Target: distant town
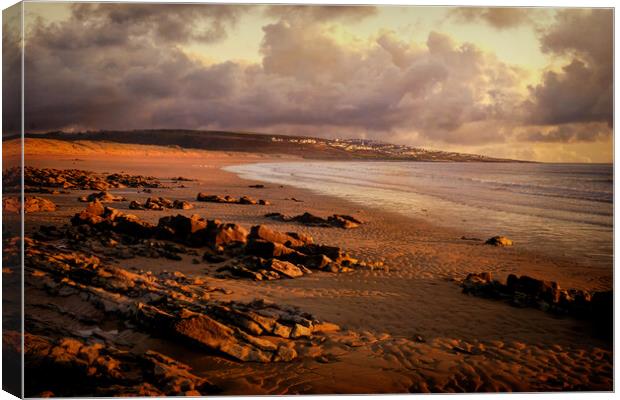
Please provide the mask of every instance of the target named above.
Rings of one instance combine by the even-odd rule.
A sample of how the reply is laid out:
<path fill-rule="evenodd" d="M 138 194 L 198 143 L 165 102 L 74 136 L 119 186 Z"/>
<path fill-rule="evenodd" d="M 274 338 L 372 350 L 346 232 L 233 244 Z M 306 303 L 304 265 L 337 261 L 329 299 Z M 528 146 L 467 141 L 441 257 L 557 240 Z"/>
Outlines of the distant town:
<path fill-rule="evenodd" d="M 388 143 L 370 139 L 342 139 L 338 138 L 334 139 L 328 139 L 305 137 L 293 137 L 271 136 L 272 142 L 315 145 L 320 144 L 352 153 L 358 154 L 361 152 L 383 155 L 387 158 L 410 158 L 441 161 L 459 159 L 466 159 L 469 161 L 501 161 L 503 160 L 488 157 L 481 155 L 441 151 Z"/>

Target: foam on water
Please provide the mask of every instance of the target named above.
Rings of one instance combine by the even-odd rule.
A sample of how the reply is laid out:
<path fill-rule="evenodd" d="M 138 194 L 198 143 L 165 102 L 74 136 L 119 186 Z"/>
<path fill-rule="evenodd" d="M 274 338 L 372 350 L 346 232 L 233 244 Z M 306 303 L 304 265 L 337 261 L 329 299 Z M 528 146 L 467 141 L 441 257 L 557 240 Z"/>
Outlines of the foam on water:
<path fill-rule="evenodd" d="M 484 237 L 501 234 L 511 237 L 521 246 L 548 253 L 562 254 L 596 268 L 611 268 L 613 253 L 613 166 L 609 164 L 536 164 L 514 163 L 439 163 L 417 162 L 341 162 L 310 161 L 298 162 L 249 164 L 225 168 L 246 178 L 308 189 L 319 193 L 341 197 L 364 205 L 427 219 L 434 223 L 459 229 L 468 235 Z"/>

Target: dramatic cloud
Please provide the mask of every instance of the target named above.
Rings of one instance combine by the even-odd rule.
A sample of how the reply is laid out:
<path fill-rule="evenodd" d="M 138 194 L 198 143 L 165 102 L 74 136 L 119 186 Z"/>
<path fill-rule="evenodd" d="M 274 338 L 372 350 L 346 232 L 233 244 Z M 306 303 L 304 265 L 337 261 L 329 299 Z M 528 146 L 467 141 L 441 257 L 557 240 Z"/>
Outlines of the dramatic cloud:
<path fill-rule="evenodd" d="M 450 16 L 459 21 L 471 23 L 477 23 L 481 22 L 486 23 L 498 29 L 502 29 L 513 28 L 522 24 L 532 22 L 531 13 L 531 9 L 523 8 L 503 8 L 499 7 L 495 8 L 473 7 L 460 7 L 452 10 Z"/>
<path fill-rule="evenodd" d="M 370 18 L 377 10 L 365 7 L 308 7 L 276 6 L 253 9 L 266 20 L 256 32 L 262 37 L 258 50 L 260 62 L 238 61 L 208 62 L 189 53 L 186 46 L 197 43 L 205 47 L 235 33 L 244 22 L 244 7 L 189 5 L 76 4 L 69 19 L 52 23 L 39 21 L 29 26 L 25 54 L 26 72 L 25 105 L 27 129 L 38 131 L 58 129 L 125 129 L 158 128 L 218 129 L 329 136 L 356 136 L 440 147 L 494 148 L 520 143 L 598 143 L 610 140 L 612 121 L 612 85 L 611 20 L 609 10 L 595 11 L 570 10 L 558 12 L 552 24 L 538 31 L 541 50 L 565 63 L 561 68 L 547 70 L 528 88 L 523 82 L 534 72 L 501 61 L 491 52 L 436 31 L 428 33 L 423 41 L 411 41 L 398 31 L 382 29 L 373 36 L 356 39 L 355 46 L 334 31 L 337 21 Z M 527 16 L 490 16 L 496 9 L 475 9 L 501 26 L 508 26 Z"/>
<path fill-rule="evenodd" d="M 359 51 L 337 42 L 315 18 L 326 13 L 318 6 L 310 19 L 282 19 L 263 28 L 262 65 L 230 62 L 204 65 L 187 57 L 175 44 L 193 38 L 182 29 L 172 28 L 178 41 L 158 41 L 162 28 L 179 18 L 168 11 L 139 8 L 120 11 L 115 7 L 74 7 L 72 19 L 64 23 L 37 26 L 29 38 L 26 52 L 28 81 L 27 86 L 27 128 L 32 129 L 57 129 L 71 127 L 114 128 L 168 127 L 233 129 L 298 132 L 322 134 L 335 128 L 340 133 L 385 137 L 405 129 L 420 137 L 432 135 L 434 139 L 465 143 L 503 139 L 492 132 L 477 135 L 468 125 L 487 128 L 505 117 L 519 99 L 516 88 L 521 72 L 470 44 L 457 44 L 447 35 L 431 32 L 426 43 L 415 45 L 401 41 L 388 31 Z M 119 30 L 132 33 L 122 39 L 105 35 L 110 28 L 100 21 L 114 22 Z M 78 42 L 67 42 L 85 23 L 89 32 Z M 349 13 L 360 8 L 342 9 Z M 52 76 L 44 71 L 55 71 Z"/>
<path fill-rule="evenodd" d="M 96 45 L 119 44 L 130 40 L 135 37 L 143 37 L 151 35 L 153 39 L 159 42 L 216 41 L 226 37 L 226 27 L 235 24 L 241 14 L 251 9 L 251 6 L 226 6 L 195 4 L 142 4 L 102 3 L 98 4 L 78 3 L 73 5 L 73 28 L 82 29 L 81 35 L 76 35 L 64 25 L 49 39 L 60 44 L 83 43 L 92 43 Z"/>
<path fill-rule="evenodd" d="M 526 105 L 531 115 L 531 122 L 539 124 L 557 124 L 581 122 L 606 122 L 611 128 L 613 120 L 613 16 L 611 10 L 568 10 L 558 12 L 555 23 L 541 32 L 541 49 L 556 56 L 565 56 L 571 61 L 563 67 L 561 72 L 550 71 L 545 73 L 541 83 L 530 88 L 532 98 Z"/>

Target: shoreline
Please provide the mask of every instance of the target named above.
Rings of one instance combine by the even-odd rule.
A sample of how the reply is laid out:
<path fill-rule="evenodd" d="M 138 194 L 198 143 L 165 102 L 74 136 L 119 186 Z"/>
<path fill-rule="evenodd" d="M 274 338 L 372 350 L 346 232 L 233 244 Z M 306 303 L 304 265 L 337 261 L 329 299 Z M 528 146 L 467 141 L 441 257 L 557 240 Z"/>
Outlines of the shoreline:
<path fill-rule="evenodd" d="M 594 289 L 603 290 L 611 289 L 613 285 L 612 271 L 591 267 L 577 263 L 572 259 L 555 254 L 539 252 L 519 247 L 518 243 L 514 247 L 498 249 L 460 238 L 471 233 L 456 228 L 433 223 L 422 217 L 413 216 L 360 204 L 338 197 L 320 193 L 310 189 L 286 186 L 286 190 L 298 192 L 298 197 L 309 196 L 315 199 L 313 206 L 318 214 L 329 215 L 332 208 L 364 210 L 366 215 L 383 214 L 387 223 L 396 225 L 402 223 L 403 218 L 419 228 L 416 233 L 415 242 L 426 243 L 425 236 L 433 237 L 438 244 L 442 241 L 466 249 L 475 248 L 494 257 L 498 254 L 509 254 L 511 258 L 507 268 L 497 267 L 492 269 L 503 279 L 510 273 L 531 274 L 539 278 L 557 281 L 561 286 L 590 290 Z M 233 196 L 254 193 L 240 189 L 252 184 L 269 182 L 243 178 L 234 172 L 225 170 L 226 167 L 259 163 L 290 162 L 307 161 L 294 156 L 253 153 L 244 153 L 190 150 L 192 165 L 184 175 L 191 178 L 199 177 L 209 184 L 210 180 L 206 171 L 217 171 L 228 176 L 224 185 L 218 182 L 219 187 L 225 188 L 231 183 L 234 188 Z M 81 154 L 84 159 L 51 157 L 47 155 L 47 149 L 38 149 L 25 163 L 34 162 L 37 166 L 48 167 L 59 164 L 65 168 L 78 168 L 79 164 L 88 163 L 89 156 L 93 171 L 103 172 L 110 161 L 110 153 L 98 162 L 97 152 Z M 168 164 L 161 171 L 154 167 L 162 162 L 151 163 L 133 159 L 126 160 L 124 155 L 111 156 L 122 158 L 126 165 L 120 170 L 138 173 L 145 173 L 150 170 L 152 175 L 165 177 L 164 171 L 180 168 L 187 169 L 186 160 L 173 155 L 175 149 L 165 148 L 171 155 L 163 155 L 156 151 L 151 156 L 162 156 Z M 114 144 L 113 153 L 119 148 L 132 149 L 134 145 Z M 301 213 L 305 212 L 304 203 L 292 204 Z M 484 272 L 473 267 L 468 271 L 460 271 L 461 277 L 470 272 Z M 140 145 L 147 150 L 159 150 L 161 146 Z M 588 281 L 578 278 L 581 273 L 590 277 Z M 179 156 L 185 157 L 188 153 L 183 149 Z M 534 263 L 543 263 L 543 267 L 534 267 Z M 301 227 L 295 224 L 287 224 L 291 227 Z M 323 202 L 326 207 L 316 207 Z M 267 224 L 275 223 L 266 219 Z"/>
<path fill-rule="evenodd" d="M 180 347 L 167 340 L 133 332 L 122 333 L 123 339 L 142 349 L 155 349 L 190 365 L 195 373 L 207 377 L 223 389 L 222 394 L 372 393 L 464 390 L 507 391 L 561 390 L 553 382 L 539 379 L 542 375 L 598 390 L 612 390 L 606 381 L 596 382 L 594 376 L 608 374 L 612 343 L 593 337 L 584 323 L 570 318 L 559 318 L 535 309 L 512 307 L 502 302 L 465 295 L 454 280 L 472 272 L 491 272 L 501 280 L 511 273 L 558 281 L 562 288 L 605 289 L 613 285 L 611 271 L 597 275 L 569 262 L 530 253 L 520 248 L 499 248 L 463 241 L 455 231 L 389 212 L 381 212 L 340 199 L 293 187 L 267 184 L 261 189 L 247 187 L 259 182 L 242 178 L 220 167 L 275 159 L 269 156 L 210 152 L 202 152 L 188 163 L 173 153 L 148 160 L 132 159 L 119 166 L 119 159 L 103 155 L 72 154 L 62 159 L 44 156 L 27 158 L 26 164 L 39 167 L 75 168 L 100 172 L 124 172 L 162 177 L 181 176 L 200 179 L 173 189 L 152 189 L 152 195 L 126 189 L 121 190 L 128 201 L 108 205 L 155 224 L 162 216 L 199 214 L 209 218 L 238 224 L 247 229 L 259 223 L 282 232 L 294 231 L 312 236 L 317 243 L 341 247 L 359 260 L 382 261 L 387 268 L 340 273 L 317 272 L 300 278 L 263 282 L 218 278 L 207 263 L 194 264 L 188 256 L 179 261 L 137 258 L 117 261 L 118 265 L 133 271 L 145 269 L 155 272 L 175 270 L 192 277 L 201 277 L 232 292 L 220 297 L 225 300 L 250 301 L 256 298 L 298 307 L 342 328 L 344 334 L 355 333 L 365 344 L 340 347 L 330 343 L 334 355 L 326 364 L 310 358 L 291 364 L 275 363 L 269 364 L 235 363 Z M 59 225 L 84 208 L 76 199 L 93 191 L 72 191 L 66 194 L 40 196 L 53 200 L 59 207 L 54 213 L 29 213 L 25 232 L 31 232 L 41 225 Z M 339 213 L 353 215 L 365 222 L 356 229 L 309 227 L 295 223 L 274 221 L 263 216 L 273 211 L 295 216 L 306 211 L 323 216 Z M 142 201 L 150 195 L 194 202 L 193 210 L 146 211 L 128 209 L 129 200 Z M 239 197 L 245 195 L 268 200 L 269 206 L 204 203 L 194 201 L 197 192 Z M 41 299 L 34 296 L 27 301 L 69 301 L 50 297 Z M 454 349 L 478 349 L 469 354 Z M 578 367 L 583 370 L 579 373 L 565 370 Z M 287 200 L 294 197 L 304 202 Z"/>
<path fill-rule="evenodd" d="M 363 208 L 373 212 L 390 214 L 393 220 L 405 219 L 414 224 L 422 224 L 428 226 L 428 230 L 444 230 L 447 234 L 451 234 L 454 239 L 469 240 L 476 241 L 481 244 L 490 237 L 496 235 L 504 235 L 502 229 L 485 234 L 481 229 L 474 226 L 470 228 L 433 221 L 431 215 L 413 215 L 408 212 L 401 212 L 369 204 L 365 204 L 360 201 L 346 199 L 345 196 L 340 196 L 328 193 L 317 188 L 302 187 L 288 184 L 298 190 L 306 191 L 315 196 L 323 196 L 328 202 L 329 199 L 343 201 L 351 208 Z M 600 266 L 590 265 L 586 259 L 576 260 L 569 256 L 563 255 L 563 250 L 552 250 L 553 243 L 549 244 L 548 249 L 540 249 L 530 248 L 527 244 L 517 241 L 512 249 L 533 257 L 557 261 L 565 266 L 569 264 L 577 264 L 576 267 L 603 274 L 609 270 L 613 270 L 613 254 L 609 266 Z M 285 182 L 272 183 L 268 178 L 262 179 L 258 176 L 249 177 L 259 172 L 238 172 L 229 170 L 236 165 L 227 165 L 222 167 L 225 172 L 235 174 L 239 179 L 243 179 L 249 182 L 256 182 L 275 185 L 286 184 Z M 235 166 L 258 165 L 266 163 L 262 162 L 247 162 L 238 164 Z M 307 160 L 312 162 L 329 163 L 346 163 L 349 161 L 327 161 Z M 283 163 L 298 163 L 300 160 L 282 160 Z M 269 164 L 278 163 L 281 161 L 270 161 Z M 414 191 L 413 195 L 418 195 Z"/>

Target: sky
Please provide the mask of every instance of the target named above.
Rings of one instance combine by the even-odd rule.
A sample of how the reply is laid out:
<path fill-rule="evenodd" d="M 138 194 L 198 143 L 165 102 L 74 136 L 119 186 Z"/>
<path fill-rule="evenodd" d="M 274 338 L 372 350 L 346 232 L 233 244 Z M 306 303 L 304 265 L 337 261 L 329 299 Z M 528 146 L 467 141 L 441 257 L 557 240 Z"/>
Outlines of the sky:
<path fill-rule="evenodd" d="M 434 149 L 549 162 L 611 162 L 613 158 L 613 12 L 609 9 L 408 7 L 398 6 L 331 6 L 69 3 L 30 3 L 25 3 L 25 126 L 29 131 L 162 128 L 215 129 L 340 138 L 365 138 Z M 11 35 L 3 35 L 4 54 L 11 52 Z"/>

